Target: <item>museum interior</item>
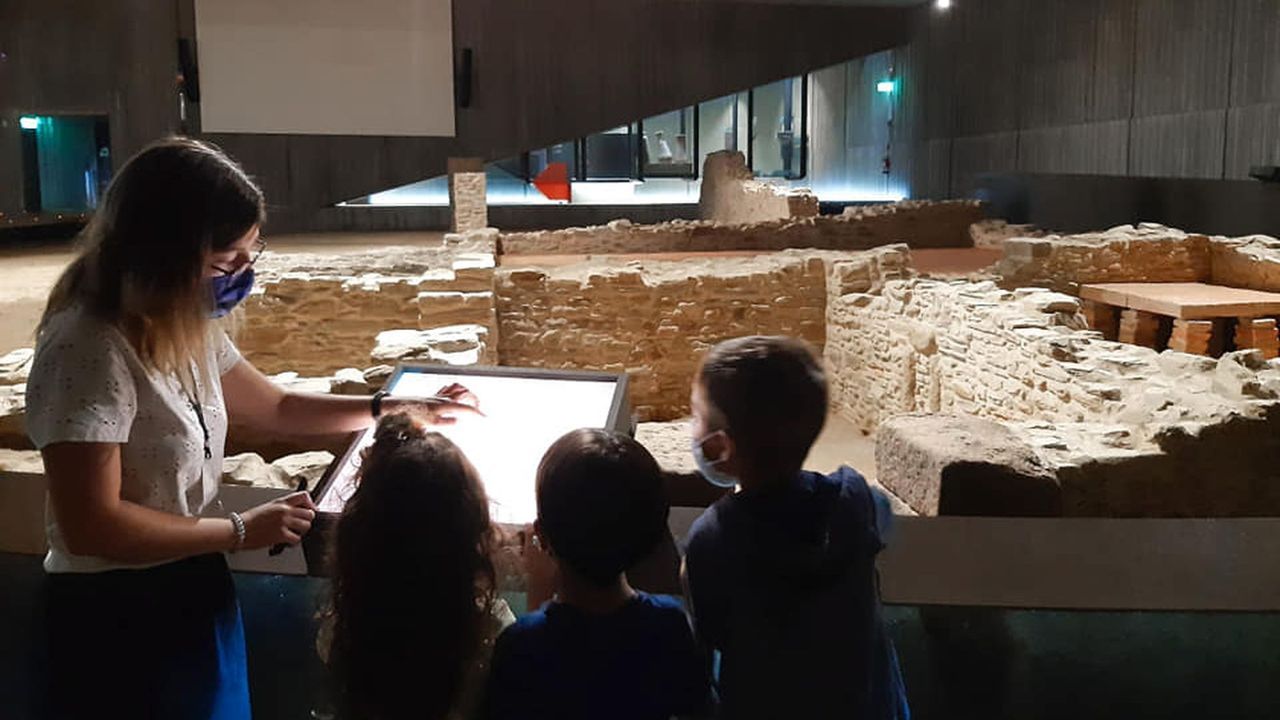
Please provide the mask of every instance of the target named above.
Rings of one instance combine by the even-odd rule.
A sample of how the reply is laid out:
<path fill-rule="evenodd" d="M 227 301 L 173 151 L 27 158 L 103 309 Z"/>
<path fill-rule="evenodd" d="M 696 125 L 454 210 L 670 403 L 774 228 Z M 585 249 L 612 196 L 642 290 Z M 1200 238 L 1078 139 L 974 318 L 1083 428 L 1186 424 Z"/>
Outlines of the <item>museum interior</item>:
<path fill-rule="evenodd" d="M 281 390 L 329 397 L 411 397 L 457 382 L 487 399 L 488 425 L 443 429 L 480 472 L 495 525 L 518 529 L 539 518 L 534 479 L 543 453 L 565 431 L 596 426 L 633 436 L 660 464 L 669 497 L 669 538 L 641 588 L 687 601 L 679 569 L 692 524 L 724 494 L 699 476 L 690 394 L 707 352 L 725 340 L 755 335 L 799 337 L 811 347 L 827 376 L 828 418 L 803 465 L 822 474 L 853 466 L 892 508 L 895 522 L 875 565 L 882 612 L 915 718 L 1275 717 L 1280 692 L 1280 370 L 1280 0 L 329 0 L 3 1 L 0 7 L 0 717 L 45 718 L 47 527 L 54 508 L 28 386 L 41 364 L 37 330 L 58 277 L 74 261 L 125 162 L 155 141 L 178 134 L 211 143 L 240 165 L 266 198 L 252 289 L 234 311 L 234 347 Z M 331 591 L 329 546 L 372 432 L 240 426 L 230 418 L 211 517 L 309 489 L 319 513 L 298 547 L 227 554 L 243 619 L 250 705 L 256 718 L 334 718 L 333 677 L 316 644 Z M 537 610 L 519 559 L 498 566 L 497 588 L 516 615 Z"/>

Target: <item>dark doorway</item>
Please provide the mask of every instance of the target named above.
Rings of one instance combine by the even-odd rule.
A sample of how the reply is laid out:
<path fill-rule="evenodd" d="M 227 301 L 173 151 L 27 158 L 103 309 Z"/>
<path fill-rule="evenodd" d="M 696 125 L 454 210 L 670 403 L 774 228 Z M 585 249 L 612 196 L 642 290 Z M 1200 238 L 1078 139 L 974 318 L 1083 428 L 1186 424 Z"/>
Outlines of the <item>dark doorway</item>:
<path fill-rule="evenodd" d="M 104 115 L 27 115 L 20 118 L 23 169 L 24 209 L 29 213 L 90 211 L 96 207 L 111 178 L 112 165 L 108 119 Z"/>

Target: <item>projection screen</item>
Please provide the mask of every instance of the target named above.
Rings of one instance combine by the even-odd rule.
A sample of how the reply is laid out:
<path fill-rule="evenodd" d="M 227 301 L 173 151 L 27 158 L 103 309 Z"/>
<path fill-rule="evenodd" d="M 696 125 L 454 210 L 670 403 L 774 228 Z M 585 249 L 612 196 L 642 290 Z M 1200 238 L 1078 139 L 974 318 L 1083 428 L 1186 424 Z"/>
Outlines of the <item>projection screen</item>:
<path fill-rule="evenodd" d="M 395 136 L 451 136 L 455 135 L 451 0 L 195 0 L 201 125 L 204 132 Z"/>

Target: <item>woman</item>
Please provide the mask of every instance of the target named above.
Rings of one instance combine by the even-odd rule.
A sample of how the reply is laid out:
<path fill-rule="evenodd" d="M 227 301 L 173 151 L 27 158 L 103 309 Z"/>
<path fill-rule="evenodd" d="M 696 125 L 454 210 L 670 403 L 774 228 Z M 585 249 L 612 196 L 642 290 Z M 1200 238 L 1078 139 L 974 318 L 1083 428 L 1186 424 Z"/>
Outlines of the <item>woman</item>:
<path fill-rule="evenodd" d="M 301 492 L 239 514 L 218 512 L 216 502 L 228 419 L 248 426 L 320 434 L 359 430 L 371 424 L 377 412 L 411 406 L 436 422 L 469 410 L 462 388 L 449 388 L 452 397 L 417 401 L 296 394 L 281 391 L 242 357 L 214 319 L 226 315 L 251 290 L 252 267 L 263 247 L 258 230 L 264 218 L 263 194 L 237 165 L 214 146 L 176 137 L 146 148 L 122 167 L 81 238 L 83 248 L 55 285 L 42 318 L 27 393 L 27 430 L 43 456 L 48 484 L 47 573 L 51 716 L 234 718 L 249 717 L 243 631 L 231 579 L 222 553 L 299 542 L 316 514 L 310 498 Z"/>
<path fill-rule="evenodd" d="M 487 498 L 475 469 L 455 444 L 437 433 L 430 433 L 407 415 L 397 414 L 380 420 L 373 444 L 364 455 L 357 489 L 345 507 L 334 536 L 333 569 L 333 601 L 317 645 L 334 670 L 340 717 L 365 720 L 460 719 L 473 716 L 485 680 L 494 638 L 515 620 L 507 604 L 496 595 L 493 555 L 497 542 Z"/>

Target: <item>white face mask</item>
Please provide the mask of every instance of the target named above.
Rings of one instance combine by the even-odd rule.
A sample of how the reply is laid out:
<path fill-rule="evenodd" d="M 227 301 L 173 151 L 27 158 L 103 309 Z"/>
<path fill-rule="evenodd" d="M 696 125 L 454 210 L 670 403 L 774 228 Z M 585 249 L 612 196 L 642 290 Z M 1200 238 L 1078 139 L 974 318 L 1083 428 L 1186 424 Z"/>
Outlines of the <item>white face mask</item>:
<path fill-rule="evenodd" d="M 720 488 L 735 488 L 738 484 L 737 478 L 716 469 L 715 465 L 722 463 L 727 458 L 723 457 L 713 460 L 708 459 L 703 452 L 703 446 L 707 440 L 718 434 L 723 436 L 725 432 L 717 430 L 699 439 L 693 439 L 691 445 L 691 451 L 700 474 L 710 483 Z"/>

